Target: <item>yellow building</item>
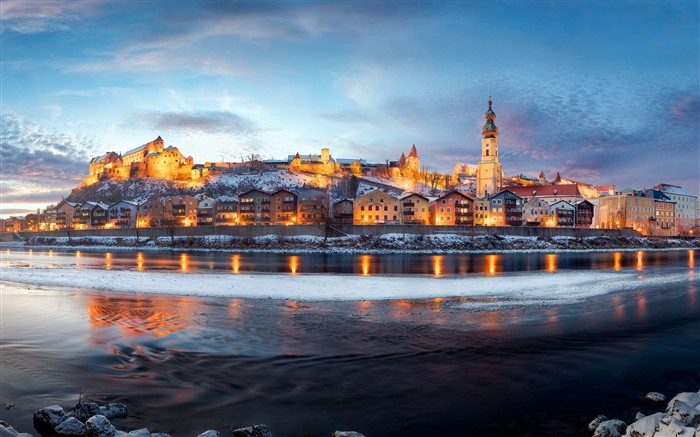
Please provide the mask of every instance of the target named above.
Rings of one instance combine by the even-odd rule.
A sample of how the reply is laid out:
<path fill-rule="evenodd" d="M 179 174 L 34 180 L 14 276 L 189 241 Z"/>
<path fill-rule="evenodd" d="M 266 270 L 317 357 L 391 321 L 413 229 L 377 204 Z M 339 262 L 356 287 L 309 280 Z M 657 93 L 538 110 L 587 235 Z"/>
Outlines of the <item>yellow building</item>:
<path fill-rule="evenodd" d="M 655 220 L 656 214 L 654 200 L 655 199 L 636 195 L 613 195 L 615 196 L 602 197 L 599 199 L 600 223 L 601 228 L 615 229 L 626 228 L 632 228 L 644 235 L 652 235 L 655 227 Z"/>
<path fill-rule="evenodd" d="M 400 198 L 401 208 L 401 223 L 406 224 L 430 224 L 430 203 L 428 198 L 416 193 L 411 193 Z"/>
<path fill-rule="evenodd" d="M 354 215 L 354 224 L 371 224 L 400 223 L 400 200 L 393 195 L 378 189 L 376 189 L 356 198 L 353 205 Z"/>
<path fill-rule="evenodd" d="M 503 184 L 502 173 L 502 168 L 498 158 L 498 129 L 494 123 L 496 116 L 492 109 L 492 103 L 489 99 L 489 107 L 485 114 L 486 122 L 482 128 L 482 150 L 481 161 L 477 164 L 476 185 L 477 198 L 482 198 L 499 192 Z"/>

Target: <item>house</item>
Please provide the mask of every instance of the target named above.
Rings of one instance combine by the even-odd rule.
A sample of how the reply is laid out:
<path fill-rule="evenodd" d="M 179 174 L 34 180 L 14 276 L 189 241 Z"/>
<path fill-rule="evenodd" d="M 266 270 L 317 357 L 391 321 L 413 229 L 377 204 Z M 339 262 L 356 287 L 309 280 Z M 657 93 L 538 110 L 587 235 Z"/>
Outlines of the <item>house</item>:
<path fill-rule="evenodd" d="M 632 193 L 628 195 L 618 194 L 611 196 L 603 197 L 599 198 L 600 228 L 618 229 L 623 228 L 632 228 L 645 235 L 651 235 L 651 230 L 655 227 L 654 223 L 656 215 L 655 208 L 654 199 Z"/>
<path fill-rule="evenodd" d="M 163 208 L 161 226 L 184 226 L 188 227 L 197 225 L 197 209 L 199 204 L 199 200 L 193 196 L 185 195 L 185 196 L 163 197 L 162 202 Z"/>
<path fill-rule="evenodd" d="M 415 193 L 410 193 L 400 197 L 401 209 L 401 222 L 404 224 L 430 224 L 430 202 L 428 198 L 422 195 Z"/>
<path fill-rule="evenodd" d="M 297 222 L 301 224 L 319 224 L 324 223 L 332 216 L 331 205 L 331 199 L 328 193 L 314 189 L 310 189 L 297 192 L 298 202 Z"/>
<path fill-rule="evenodd" d="M 98 202 L 87 201 L 77 206 L 73 218 L 73 228 L 78 230 L 91 229 L 97 229 L 104 228 L 108 220 L 109 206 Z"/>
<path fill-rule="evenodd" d="M 353 224 L 353 200 L 349 199 L 343 199 L 338 201 L 333 204 L 333 222 L 340 224 Z"/>
<path fill-rule="evenodd" d="M 271 206 L 270 219 L 271 223 L 284 224 L 296 223 L 297 219 L 297 195 L 291 191 L 285 190 L 279 190 L 271 194 Z"/>
<path fill-rule="evenodd" d="M 12 216 L 4 220 L 3 231 L 9 233 L 20 232 L 26 230 L 25 217 L 18 217 Z"/>
<path fill-rule="evenodd" d="M 253 189 L 239 195 L 239 220 L 241 224 L 271 223 L 271 195 L 268 193 L 257 189 Z"/>
<path fill-rule="evenodd" d="M 464 193 L 457 191 L 451 191 L 436 199 L 430 203 L 430 223 L 439 226 L 470 225 L 474 225 L 474 199 Z"/>
<path fill-rule="evenodd" d="M 511 192 L 523 199 L 528 200 L 536 198 L 541 199 L 551 204 L 558 201 L 563 200 L 573 204 L 586 198 L 581 192 L 578 185 L 574 184 L 566 184 L 564 185 L 553 185 L 531 186 L 512 186 L 508 188 Z"/>
<path fill-rule="evenodd" d="M 523 224 L 529 226 L 554 226 L 555 220 L 551 213 L 550 206 L 545 200 L 538 198 L 534 198 L 524 203 L 522 207 L 523 215 Z"/>
<path fill-rule="evenodd" d="M 508 189 L 506 189 L 488 197 L 489 219 L 486 225 L 493 226 L 520 226 L 523 222 L 523 213 L 522 211 L 523 199 Z"/>
<path fill-rule="evenodd" d="M 561 200 L 550 204 L 550 210 L 555 221 L 554 226 L 559 227 L 574 227 L 575 224 L 576 210 L 575 206 L 568 202 Z"/>
<path fill-rule="evenodd" d="M 201 194 L 197 194 L 199 195 L 194 196 L 199 202 L 197 206 L 197 226 L 211 226 L 215 225 L 216 209 L 215 210 L 216 203 L 215 199 L 208 196 Z"/>
<path fill-rule="evenodd" d="M 575 227 L 580 228 L 591 228 L 593 224 L 594 220 L 595 205 L 591 201 L 587 200 L 582 200 L 574 204 L 576 210 Z"/>
<path fill-rule="evenodd" d="M 661 191 L 675 203 L 675 215 L 676 235 L 691 235 L 690 231 L 694 228 L 697 217 L 697 205 L 698 197 L 694 195 L 682 187 L 674 185 L 662 183 L 655 186 L 654 189 Z"/>
<path fill-rule="evenodd" d="M 400 212 L 399 208 L 400 202 L 398 198 L 388 192 L 383 191 L 379 189 L 375 189 L 357 197 L 354 202 L 353 209 L 355 224 L 396 224 L 400 223 Z"/>
<path fill-rule="evenodd" d="M 239 223 L 239 203 L 237 198 L 223 195 L 216 198 L 215 211 L 215 220 L 217 225 L 235 225 Z"/>
<path fill-rule="evenodd" d="M 136 226 L 140 228 L 149 227 L 159 227 L 164 225 L 164 202 L 155 196 L 145 201 L 139 203 L 137 213 Z"/>
<path fill-rule="evenodd" d="M 136 227 L 138 217 L 139 203 L 135 201 L 123 200 L 115 204 L 114 204 L 109 207 L 109 221 L 107 226 L 119 229 L 126 228 L 132 228 Z"/>
<path fill-rule="evenodd" d="M 56 228 L 60 230 L 61 229 L 73 229 L 73 217 L 75 213 L 77 207 L 80 203 L 63 201 L 56 207 Z"/>
<path fill-rule="evenodd" d="M 676 208 L 676 203 L 667 195 L 662 191 L 654 189 L 647 190 L 643 190 L 642 196 L 654 199 L 655 211 L 654 223 L 652 229 L 652 235 L 657 236 L 675 236 L 676 234 L 675 216 Z"/>

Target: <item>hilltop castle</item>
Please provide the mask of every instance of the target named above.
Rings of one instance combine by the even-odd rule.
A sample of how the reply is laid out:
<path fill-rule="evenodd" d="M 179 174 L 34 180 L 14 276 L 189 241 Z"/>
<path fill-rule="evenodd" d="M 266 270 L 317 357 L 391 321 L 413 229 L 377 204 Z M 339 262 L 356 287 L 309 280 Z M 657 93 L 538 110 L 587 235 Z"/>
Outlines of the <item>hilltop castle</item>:
<path fill-rule="evenodd" d="M 88 186 L 94 184 L 103 179 L 118 179 L 149 177 L 154 178 L 165 178 L 175 180 L 186 180 L 191 178 L 191 172 L 193 165 L 193 160 L 191 156 L 186 157 L 174 146 L 165 147 L 163 139 L 159 136 L 153 141 L 128 151 L 123 155 L 113 152 L 91 159 L 89 167 L 89 175 L 83 179 L 83 186 Z"/>

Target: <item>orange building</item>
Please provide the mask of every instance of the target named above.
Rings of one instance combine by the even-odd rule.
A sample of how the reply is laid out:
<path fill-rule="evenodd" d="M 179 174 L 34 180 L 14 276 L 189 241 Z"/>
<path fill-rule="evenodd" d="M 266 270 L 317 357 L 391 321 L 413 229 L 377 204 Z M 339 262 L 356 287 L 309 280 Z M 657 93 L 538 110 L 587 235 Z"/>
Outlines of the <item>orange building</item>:
<path fill-rule="evenodd" d="M 474 199 L 467 195 L 458 191 L 451 191 L 430 203 L 430 223 L 438 226 L 473 225 L 474 221 Z"/>

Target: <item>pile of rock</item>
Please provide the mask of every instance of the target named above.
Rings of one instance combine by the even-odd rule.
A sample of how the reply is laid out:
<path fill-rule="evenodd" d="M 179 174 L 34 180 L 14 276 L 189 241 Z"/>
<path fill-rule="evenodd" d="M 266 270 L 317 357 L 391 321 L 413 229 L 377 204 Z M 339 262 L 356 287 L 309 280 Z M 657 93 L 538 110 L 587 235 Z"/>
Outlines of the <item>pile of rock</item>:
<path fill-rule="evenodd" d="M 152 433 L 146 428 L 135 430 L 129 432 L 118 430 L 113 426 L 109 419 L 127 416 L 128 410 L 125 405 L 117 403 L 99 404 L 94 402 L 78 403 L 70 413 L 66 413 L 58 404 L 39 409 L 33 415 L 34 426 L 43 436 L 68 437 L 173 437 L 168 433 Z M 264 423 L 250 427 L 231 430 L 234 437 L 273 437 L 268 427 Z M 6 422 L 0 420 L 0 437 L 34 437 L 30 434 L 18 432 Z M 335 431 L 331 437 L 364 437 L 364 435 L 353 431 Z M 207 430 L 196 437 L 221 437 L 220 431 Z"/>
<path fill-rule="evenodd" d="M 589 431 L 594 431 L 593 437 L 700 437 L 700 392 L 685 392 L 678 394 L 669 402 L 665 411 L 646 416 L 640 413 L 636 414 L 635 421 L 628 426 L 625 422 L 617 419 L 608 420 L 606 416 L 600 415 L 589 424 Z M 665 402 L 665 396 L 655 392 L 650 392 L 644 398 L 654 402 Z"/>

